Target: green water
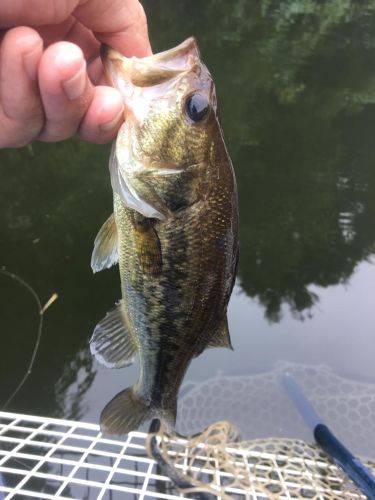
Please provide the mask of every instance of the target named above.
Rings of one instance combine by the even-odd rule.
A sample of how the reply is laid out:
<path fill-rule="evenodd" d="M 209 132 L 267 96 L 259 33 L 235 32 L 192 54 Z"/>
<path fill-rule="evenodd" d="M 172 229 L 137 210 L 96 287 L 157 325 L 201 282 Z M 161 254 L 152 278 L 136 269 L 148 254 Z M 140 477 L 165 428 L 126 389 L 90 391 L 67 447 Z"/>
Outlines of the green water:
<path fill-rule="evenodd" d="M 328 366 L 341 375 L 375 382 L 374 354 L 375 346 L 375 267 L 371 261 L 375 246 L 375 2 L 328 1 L 162 0 L 143 1 L 149 20 L 154 51 L 170 48 L 192 34 L 196 36 L 204 59 L 216 82 L 221 122 L 238 180 L 240 204 L 241 255 L 238 280 L 229 315 L 234 351 L 209 351 L 193 362 L 186 380 L 204 381 L 218 373 L 247 375 L 271 369 L 277 361 Z M 89 266 L 94 237 L 111 210 L 111 194 L 107 164 L 110 146 L 97 146 L 73 140 L 56 144 L 36 143 L 20 150 L 0 150 L 0 265 L 18 274 L 35 288 L 43 303 L 56 291 L 60 298 L 46 313 L 43 336 L 31 376 L 7 409 L 15 411 L 96 421 L 101 408 L 116 392 L 133 382 L 137 368 L 111 372 L 99 367 L 90 356 L 87 344 L 94 326 L 119 297 L 119 280 L 116 268 L 94 276 Z M 36 308 L 28 292 L 10 279 L 0 275 L 0 329 L 1 333 L 0 404 L 10 395 L 26 369 L 34 345 L 38 318 Z M 229 406 L 222 395 L 222 410 Z"/>

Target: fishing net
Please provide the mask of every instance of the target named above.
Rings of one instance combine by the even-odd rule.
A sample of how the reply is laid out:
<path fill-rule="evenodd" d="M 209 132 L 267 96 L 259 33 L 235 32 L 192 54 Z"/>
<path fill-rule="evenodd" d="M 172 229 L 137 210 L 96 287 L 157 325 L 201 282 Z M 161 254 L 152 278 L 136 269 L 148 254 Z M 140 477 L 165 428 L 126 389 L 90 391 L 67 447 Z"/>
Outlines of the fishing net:
<path fill-rule="evenodd" d="M 156 459 L 163 473 L 169 477 L 180 491 L 189 498 L 200 499 L 219 498 L 223 500 L 244 499 L 294 499 L 335 500 L 365 498 L 344 474 L 318 446 L 296 439 L 277 438 L 240 441 L 240 435 L 236 428 L 227 421 L 212 423 L 206 430 L 190 439 L 182 438 L 176 434 L 172 434 L 161 424 L 157 432 L 150 433 L 147 440 L 147 447 L 149 455 Z M 368 461 L 367 465 L 375 474 L 375 463 Z"/>
<path fill-rule="evenodd" d="M 283 375 L 288 372 L 298 384 L 308 400 L 325 422 L 353 453 L 375 460 L 375 384 L 354 380 L 337 375 L 329 367 L 322 365 L 308 365 L 280 362 L 274 366 L 272 370 L 264 373 L 241 375 L 229 375 L 220 373 L 210 379 L 200 382 L 186 382 L 182 388 L 178 403 L 178 418 L 176 428 L 179 434 L 189 436 L 202 430 L 217 420 L 231 421 L 240 431 L 243 439 L 267 438 L 271 436 L 312 441 L 311 432 L 283 387 L 281 380 Z"/>

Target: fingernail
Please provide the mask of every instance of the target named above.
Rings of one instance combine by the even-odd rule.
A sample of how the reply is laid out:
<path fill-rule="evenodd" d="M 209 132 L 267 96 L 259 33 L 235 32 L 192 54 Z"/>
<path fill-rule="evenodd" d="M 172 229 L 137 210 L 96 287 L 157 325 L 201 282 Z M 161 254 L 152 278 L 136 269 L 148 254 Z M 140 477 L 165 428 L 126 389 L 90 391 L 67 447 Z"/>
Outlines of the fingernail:
<path fill-rule="evenodd" d="M 99 129 L 104 132 L 107 132 L 112 130 L 118 127 L 120 122 L 120 121 L 124 121 L 123 109 L 121 109 L 114 118 L 110 121 L 106 123 L 99 125 Z"/>
<path fill-rule="evenodd" d="M 74 100 L 80 97 L 83 93 L 85 89 L 87 80 L 86 69 L 86 64 L 84 61 L 81 67 L 73 77 L 67 80 L 62 82 L 62 86 L 66 95 L 69 100 Z"/>
<path fill-rule="evenodd" d="M 41 56 L 42 48 L 43 44 L 42 40 L 36 40 L 34 47 L 32 47 L 30 51 L 23 55 L 23 62 L 25 70 L 28 75 L 30 79 L 35 81 L 37 78 L 39 61 Z"/>

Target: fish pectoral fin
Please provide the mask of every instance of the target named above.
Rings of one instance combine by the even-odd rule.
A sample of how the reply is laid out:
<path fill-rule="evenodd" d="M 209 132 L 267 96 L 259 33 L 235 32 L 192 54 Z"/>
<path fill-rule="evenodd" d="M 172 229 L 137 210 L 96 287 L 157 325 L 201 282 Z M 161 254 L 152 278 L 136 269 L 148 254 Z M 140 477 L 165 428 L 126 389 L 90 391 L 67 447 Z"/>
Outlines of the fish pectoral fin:
<path fill-rule="evenodd" d="M 100 363 L 110 368 L 120 368 L 132 364 L 137 350 L 130 334 L 125 324 L 121 308 L 121 300 L 113 310 L 106 314 L 103 320 L 98 323 L 95 328 L 90 343 L 90 348 L 91 352 Z"/>
<path fill-rule="evenodd" d="M 94 273 L 110 267 L 113 265 L 118 263 L 118 239 L 116 223 L 113 214 L 112 214 L 103 225 L 96 236 L 94 243 L 94 248 L 91 260 L 91 266 Z"/>
<path fill-rule="evenodd" d="M 219 326 L 218 330 L 215 332 L 207 346 L 209 348 L 218 348 L 216 347 L 233 349 L 231 342 L 228 326 L 227 316 L 225 316 Z"/>
<path fill-rule="evenodd" d="M 133 213 L 132 222 L 138 258 L 142 269 L 144 273 L 154 275 L 160 274 L 162 269 L 162 254 L 160 240 L 151 220 L 142 216 L 141 214 Z"/>

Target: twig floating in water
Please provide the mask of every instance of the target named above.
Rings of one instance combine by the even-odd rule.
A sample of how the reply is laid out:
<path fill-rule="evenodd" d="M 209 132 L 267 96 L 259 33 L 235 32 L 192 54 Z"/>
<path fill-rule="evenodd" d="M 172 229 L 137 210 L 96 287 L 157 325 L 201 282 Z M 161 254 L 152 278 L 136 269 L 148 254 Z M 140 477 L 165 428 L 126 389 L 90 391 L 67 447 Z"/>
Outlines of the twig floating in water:
<path fill-rule="evenodd" d="M 31 373 L 39 347 L 41 339 L 43 323 L 43 317 L 45 312 L 52 304 L 58 297 L 58 293 L 53 293 L 49 300 L 42 307 L 39 297 L 33 288 L 25 281 L 17 275 L 13 273 L 8 271 L 4 268 L 0 268 L 0 274 L 7 276 L 16 281 L 22 286 L 26 288 L 33 297 L 37 305 L 39 316 L 39 324 L 38 324 L 36 340 L 32 353 L 28 367 L 23 377 L 13 392 L 3 405 L 1 409 L 5 410 L 9 404 L 11 402 L 22 387 Z"/>

